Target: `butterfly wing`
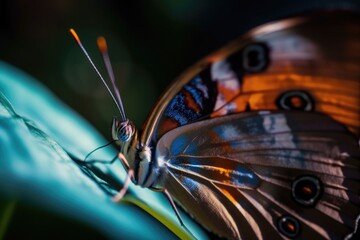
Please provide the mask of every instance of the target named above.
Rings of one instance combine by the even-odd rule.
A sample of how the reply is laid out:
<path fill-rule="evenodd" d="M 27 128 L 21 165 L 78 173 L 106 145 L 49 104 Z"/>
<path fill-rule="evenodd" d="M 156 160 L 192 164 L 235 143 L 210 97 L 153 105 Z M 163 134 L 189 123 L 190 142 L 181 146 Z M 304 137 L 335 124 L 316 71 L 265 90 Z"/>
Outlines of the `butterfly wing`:
<path fill-rule="evenodd" d="M 156 105 L 148 118 L 141 136 L 140 145 L 156 149 L 156 160 L 163 160 L 167 166 L 161 184 L 173 195 L 184 208 L 209 230 L 230 238 L 262 239 L 293 238 L 313 239 L 330 238 L 343 238 L 352 232 L 359 212 L 359 147 L 356 139 L 360 133 L 360 15 L 352 12 L 328 12 L 274 22 L 257 28 L 196 64 L 174 81 Z M 263 110 L 280 110 L 285 112 L 263 115 L 253 112 Z"/>
<path fill-rule="evenodd" d="M 325 113 L 344 124 L 355 134 L 360 134 L 360 17 L 358 13 L 343 11 L 327 11 L 327 12 L 273 22 L 259 27 L 251 31 L 244 36 L 204 59 L 185 72 L 177 79 L 170 86 L 154 108 L 145 125 L 141 140 L 145 146 L 157 141 L 166 132 L 177 127 L 191 123 L 195 121 L 238 112 L 265 110 L 292 110 L 315 111 Z"/>
<path fill-rule="evenodd" d="M 343 239 L 354 231 L 356 220 L 360 214 L 359 185 L 360 153 L 356 138 L 348 130 L 328 116 L 320 114 L 289 111 L 290 112 L 257 112 L 236 114 L 202 121 L 177 128 L 165 134 L 158 142 L 156 149 L 156 158 L 164 160 L 167 172 L 163 176 L 162 184 L 187 211 L 205 227 L 221 236 L 233 239 L 276 239 L 280 238 L 315 239 Z"/>

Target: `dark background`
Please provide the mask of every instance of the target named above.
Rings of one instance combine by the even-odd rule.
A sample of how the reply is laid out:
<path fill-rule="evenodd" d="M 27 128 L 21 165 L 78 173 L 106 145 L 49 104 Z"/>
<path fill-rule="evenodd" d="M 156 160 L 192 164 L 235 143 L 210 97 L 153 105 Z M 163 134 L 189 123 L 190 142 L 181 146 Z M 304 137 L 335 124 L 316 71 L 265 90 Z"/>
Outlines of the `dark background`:
<path fill-rule="evenodd" d="M 178 0 L 158 1 L 72 0 L 34 0 L 30 1 L 12 0 L 0 0 L 0 59 L 9 62 L 30 74 L 46 85 L 55 94 L 87 119 L 110 140 L 110 120 L 117 111 L 111 99 L 92 68 L 67 30 L 72 27 L 76 29 L 88 51 L 105 77 L 107 77 L 101 58 L 96 47 L 96 37 L 101 34 L 107 38 L 111 57 L 119 87 L 122 94 L 127 116 L 135 121 L 136 126 L 140 127 L 154 103 L 166 86 L 182 71 L 198 60 L 257 25 L 296 14 L 323 9 L 342 8 L 360 8 L 360 0 L 304 0 L 300 1 L 278 0 L 266 1 L 252 0 L 242 1 Z"/>
<path fill-rule="evenodd" d="M 12 64 L 33 76 L 44 84 L 61 99 L 90 121 L 102 134 L 110 140 L 110 125 L 112 116 L 118 113 L 109 95 L 68 31 L 71 27 L 76 29 L 87 49 L 102 73 L 107 77 L 103 64 L 95 43 L 98 35 L 104 35 L 107 39 L 118 85 L 122 94 L 127 116 L 133 120 L 137 126 L 141 126 L 151 108 L 167 85 L 180 73 L 195 62 L 255 26 L 277 19 L 318 10 L 339 8 L 344 9 L 354 8 L 360 10 L 360 0 L 255 0 L 225 0 L 221 1 L 207 0 L 129 1 L 103 0 L 0 0 L 0 59 Z M 70 231 L 73 223 L 59 226 L 64 227 L 72 234 L 78 230 L 79 224 L 74 231 Z M 37 224 L 45 228 L 58 225 L 48 221 L 48 225 Z M 21 214 L 17 219 L 24 219 Z M 58 230 L 50 229 L 52 233 Z M 34 230 L 32 224 L 30 232 Z M 32 211 L 29 216 L 34 216 Z M 31 221 L 39 219 L 35 217 Z M 99 235 L 93 235 L 96 239 Z"/>

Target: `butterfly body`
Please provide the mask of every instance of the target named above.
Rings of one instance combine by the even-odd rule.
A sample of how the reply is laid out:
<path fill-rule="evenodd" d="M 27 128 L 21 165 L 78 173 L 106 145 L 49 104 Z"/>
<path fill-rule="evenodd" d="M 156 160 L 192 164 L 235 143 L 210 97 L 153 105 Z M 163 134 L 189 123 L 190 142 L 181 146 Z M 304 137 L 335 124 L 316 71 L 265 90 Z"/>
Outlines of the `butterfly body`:
<path fill-rule="evenodd" d="M 131 122 L 113 119 L 113 138 L 119 142 L 120 150 L 127 162 L 123 167 L 134 172 L 133 183 L 155 190 L 167 190 L 182 207 L 204 227 L 222 237 L 230 239 L 341 239 L 350 238 L 355 230 L 360 212 L 359 192 L 360 188 L 360 154 L 359 145 L 360 121 L 360 43 L 359 14 L 330 12 L 326 13 L 280 21 L 260 27 L 203 60 L 180 76 L 167 90 L 153 109 L 140 134 Z"/>

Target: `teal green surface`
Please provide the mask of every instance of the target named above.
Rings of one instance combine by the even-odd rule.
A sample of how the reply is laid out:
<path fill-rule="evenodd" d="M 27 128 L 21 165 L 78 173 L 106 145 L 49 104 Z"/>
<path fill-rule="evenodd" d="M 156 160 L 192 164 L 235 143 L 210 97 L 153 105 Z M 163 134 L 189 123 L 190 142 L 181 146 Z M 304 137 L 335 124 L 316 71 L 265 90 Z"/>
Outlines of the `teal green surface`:
<path fill-rule="evenodd" d="M 105 176 L 101 179 L 95 176 L 92 180 L 71 160 L 68 153 L 80 159 L 92 150 L 107 142 L 99 133 L 80 116 L 65 105 L 44 87 L 31 77 L 6 63 L 0 61 L 0 140 L 1 144 L 0 155 L 0 202 L 8 203 L 15 200 L 19 205 L 23 204 L 30 205 L 66 218 L 73 219 L 102 233 L 105 237 L 110 239 L 127 238 L 156 239 L 191 238 L 191 235 L 180 226 L 172 209 L 164 195 L 131 184 L 126 201 L 132 204 L 123 203 L 115 204 L 111 201 L 111 196 L 99 186 L 98 182 L 104 182 L 108 179 L 121 185 L 126 175 L 119 161 L 111 165 L 97 164 L 95 168 Z M 188 217 L 183 214 L 186 225 L 198 239 L 206 238 L 205 233 Z M 97 159 L 110 160 L 116 155 L 116 149 L 110 147 L 101 150 L 93 156 Z M 115 194 L 117 190 L 109 187 L 108 191 Z M 7 225 L 12 223 L 7 220 Z"/>

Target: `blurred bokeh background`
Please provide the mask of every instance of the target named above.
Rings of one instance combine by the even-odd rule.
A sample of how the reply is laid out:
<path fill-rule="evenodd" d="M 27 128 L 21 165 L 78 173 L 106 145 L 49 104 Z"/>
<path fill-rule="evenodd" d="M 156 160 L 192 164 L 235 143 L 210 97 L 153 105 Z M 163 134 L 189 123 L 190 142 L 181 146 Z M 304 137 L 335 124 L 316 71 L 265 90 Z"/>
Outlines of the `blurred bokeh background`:
<path fill-rule="evenodd" d="M 137 1 L 97 0 L 34 0 L 30 1 L 12 0 L 0 0 L 0 59 L 19 67 L 36 78 L 49 88 L 61 99 L 90 121 L 106 138 L 110 139 L 110 125 L 112 116 L 116 115 L 117 111 L 109 95 L 68 31 L 71 27 L 76 29 L 83 43 L 104 76 L 107 77 L 103 63 L 96 47 L 96 36 L 103 35 L 107 39 L 118 85 L 122 95 L 127 116 L 133 120 L 139 128 L 161 93 L 176 76 L 196 61 L 257 25 L 296 14 L 323 9 L 342 8 L 360 9 L 360 0 L 310 0 L 294 1 L 282 0 L 262 1 L 258 0 L 238 1 L 232 0 L 222 1 L 200 0 Z"/>

